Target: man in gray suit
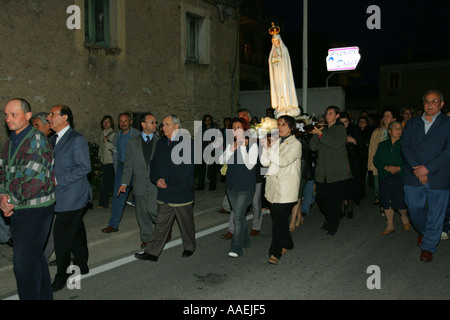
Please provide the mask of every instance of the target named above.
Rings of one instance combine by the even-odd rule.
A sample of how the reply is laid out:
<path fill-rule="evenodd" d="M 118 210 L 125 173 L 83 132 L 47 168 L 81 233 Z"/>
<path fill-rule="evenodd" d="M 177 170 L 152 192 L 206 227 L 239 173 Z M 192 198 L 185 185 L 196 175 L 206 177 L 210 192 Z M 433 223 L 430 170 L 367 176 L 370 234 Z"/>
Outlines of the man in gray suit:
<path fill-rule="evenodd" d="M 142 243 L 140 248 L 144 248 L 153 231 L 153 225 L 156 218 L 157 210 L 157 188 L 150 180 L 150 162 L 153 157 L 159 137 L 155 134 L 157 127 L 157 122 L 155 117 L 151 113 L 147 113 L 141 116 L 141 122 L 142 130 L 141 135 L 133 137 L 128 141 L 123 173 L 122 178 L 122 184 L 119 189 L 118 193 L 125 193 L 128 185 L 133 181 L 133 192 L 135 199 L 137 220 L 140 228 L 140 235 Z"/>
<path fill-rule="evenodd" d="M 86 231 L 83 219 L 84 210 L 88 203 L 92 201 L 92 189 L 87 177 L 91 170 L 90 154 L 87 141 L 82 135 L 73 129 L 73 115 L 69 106 L 57 105 L 52 107 L 48 116 L 50 127 L 55 133 L 50 142 L 54 145 L 55 175 L 56 188 L 55 189 L 56 201 L 55 210 L 56 218 L 53 232 L 54 234 L 55 252 L 57 264 L 57 272 L 52 287 L 53 291 L 61 290 L 65 286 L 69 275 L 66 271 L 70 264 L 71 253 L 73 256 L 73 264 L 80 269 L 81 274 L 89 273 L 88 262 L 88 252 Z"/>
<path fill-rule="evenodd" d="M 131 114 L 127 113 L 121 113 L 118 118 L 118 122 L 120 130 L 113 138 L 113 164 L 115 172 L 115 179 L 114 183 L 112 204 L 111 211 L 111 216 L 108 223 L 108 226 L 102 229 L 103 233 L 117 232 L 119 224 L 123 214 L 124 209 L 132 183 L 130 182 L 126 189 L 125 194 L 118 191 L 122 183 L 122 178 L 125 160 L 126 158 L 127 143 L 132 137 L 139 136 L 141 132 L 131 126 L 132 121 Z"/>

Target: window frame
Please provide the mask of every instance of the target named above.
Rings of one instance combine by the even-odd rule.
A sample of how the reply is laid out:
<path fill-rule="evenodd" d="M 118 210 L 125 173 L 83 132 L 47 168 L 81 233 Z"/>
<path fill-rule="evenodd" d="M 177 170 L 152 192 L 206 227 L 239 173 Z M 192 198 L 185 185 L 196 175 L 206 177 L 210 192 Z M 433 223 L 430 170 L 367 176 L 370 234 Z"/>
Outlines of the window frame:
<path fill-rule="evenodd" d="M 200 60 L 199 57 L 199 35 L 200 29 L 201 17 L 195 15 L 187 11 L 186 16 L 186 63 L 189 64 L 193 63 L 198 64 Z M 194 24 L 194 28 L 192 28 L 192 24 Z M 194 46 L 194 48 L 191 47 Z"/>
<path fill-rule="evenodd" d="M 110 44 L 111 40 L 110 35 L 110 0 L 84 0 L 85 16 L 84 15 L 85 27 L 85 44 L 99 46 L 99 47 L 110 48 Z M 96 36 L 96 25 L 95 16 L 96 2 L 98 1 L 102 1 L 103 5 L 103 41 L 97 41 Z"/>
<path fill-rule="evenodd" d="M 388 74 L 388 90 L 395 90 L 400 89 L 401 77 L 401 73 L 398 71 L 390 71 Z"/>
<path fill-rule="evenodd" d="M 181 53 L 180 58 L 182 63 L 187 66 L 191 65 L 194 66 L 209 66 L 211 62 L 210 52 L 211 48 L 211 12 L 205 8 L 193 5 L 182 3 L 180 7 L 181 11 L 180 19 L 181 35 Z M 195 59 L 191 59 L 189 55 L 191 47 L 187 42 L 190 41 L 190 30 L 189 21 L 193 21 L 197 22 L 198 33 L 196 35 L 197 46 L 193 52 L 197 55 Z M 189 20 L 188 18 L 192 19 L 194 20 Z"/>

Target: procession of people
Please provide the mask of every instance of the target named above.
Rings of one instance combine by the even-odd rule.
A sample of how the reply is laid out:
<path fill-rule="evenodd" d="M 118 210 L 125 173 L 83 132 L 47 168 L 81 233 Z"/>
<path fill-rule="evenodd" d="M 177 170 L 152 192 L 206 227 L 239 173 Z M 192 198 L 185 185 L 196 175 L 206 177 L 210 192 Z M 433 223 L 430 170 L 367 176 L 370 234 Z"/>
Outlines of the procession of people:
<path fill-rule="evenodd" d="M 381 233 L 386 236 L 395 232 L 394 223 L 395 213 L 399 213 L 405 231 L 415 228 L 418 232 L 417 245 L 421 248 L 420 261 L 431 262 L 441 239 L 447 239 L 450 228 L 449 196 L 450 182 L 450 117 L 444 113 L 444 97 L 440 90 L 427 90 L 422 97 L 422 114 L 414 117 L 414 108 L 403 108 L 402 117 L 396 108 L 386 106 L 376 128 L 368 128 L 368 118 L 363 114 L 354 122 L 345 106 L 323 106 L 323 120 L 304 113 L 297 100 L 289 52 L 281 38 L 279 28 L 273 24 L 269 31 L 272 36 L 272 47 L 268 61 L 270 81 L 271 107 L 259 123 L 245 107 L 225 117 L 223 129 L 213 122 L 214 115 L 204 114 L 199 132 L 203 136 L 213 129 L 216 139 L 197 146 L 183 119 L 170 112 L 158 120 L 153 110 L 146 110 L 139 120 L 140 128 L 133 127 L 132 115 L 124 110 L 117 116 L 118 132 L 114 127 L 115 117 L 106 114 L 99 121 L 101 127 L 98 154 L 102 171 L 97 209 L 110 211 L 110 218 L 99 232 L 107 234 L 119 232 L 121 219 L 131 190 L 143 252 L 134 254 L 137 260 L 157 262 L 166 244 L 171 240 L 173 221 L 177 219 L 183 247 L 181 258 L 188 258 L 197 252 L 194 210 L 196 192 L 210 192 L 216 190 L 219 173 L 224 177 L 226 193 L 222 203 L 228 205 L 230 216 L 228 232 L 222 238 L 231 240 L 229 250 L 225 254 L 234 259 L 241 257 L 251 245 L 252 238 L 260 234 L 263 213 L 271 213 L 271 237 L 267 244 L 267 262 L 272 265 L 279 264 L 283 256 L 294 249 L 293 232 L 303 224 L 312 204 L 316 202 L 323 217 L 322 230 L 330 237 L 337 235 L 342 218 L 358 219 L 359 215 L 354 206 L 367 196 L 366 186 L 371 176 L 374 180 L 374 200 L 387 224 Z M 84 136 L 74 129 L 74 116 L 70 106 L 57 103 L 35 117 L 30 103 L 22 98 L 11 98 L 4 107 L 5 121 L 10 133 L 0 154 L 0 208 L 3 213 L 0 222 L 0 240 L 14 248 L 13 261 L 19 298 L 29 300 L 52 300 L 53 293 L 63 289 L 69 277 L 67 270 L 71 265 L 78 266 L 82 275 L 89 273 L 89 253 L 87 235 L 83 217 L 94 197 L 89 175 L 93 167 L 88 142 Z M 56 275 L 52 282 L 49 270 L 49 256 L 55 251 Z M 251 209 L 254 217 L 250 231 L 246 217 Z M 199 161 L 194 160 L 198 150 L 203 157 Z"/>

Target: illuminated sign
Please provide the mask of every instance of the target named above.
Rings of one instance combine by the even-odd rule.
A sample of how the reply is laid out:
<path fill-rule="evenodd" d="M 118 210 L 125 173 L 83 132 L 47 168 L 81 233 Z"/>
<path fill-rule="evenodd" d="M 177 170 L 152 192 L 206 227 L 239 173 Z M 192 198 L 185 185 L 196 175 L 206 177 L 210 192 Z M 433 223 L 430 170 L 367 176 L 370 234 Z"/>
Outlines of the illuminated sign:
<path fill-rule="evenodd" d="M 346 47 L 344 48 L 336 48 L 328 50 L 328 55 L 326 59 L 327 67 L 328 71 L 354 70 L 356 68 L 361 57 L 359 53 L 359 47 Z"/>

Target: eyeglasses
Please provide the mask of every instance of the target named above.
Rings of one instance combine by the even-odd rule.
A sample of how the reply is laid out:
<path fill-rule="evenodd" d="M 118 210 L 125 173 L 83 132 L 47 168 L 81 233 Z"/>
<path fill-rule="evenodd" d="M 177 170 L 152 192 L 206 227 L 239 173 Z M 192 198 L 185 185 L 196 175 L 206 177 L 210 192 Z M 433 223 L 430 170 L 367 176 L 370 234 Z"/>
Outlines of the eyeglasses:
<path fill-rule="evenodd" d="M 61 115 L 61 113 L 53 113 L 51 112 L 50 111 L 49 116 L 53 117 L 54 116 Z"/>
<path fill-rule="evenodd" d="M 149 121 L 151 122 L 142 121 L 143 123 L 152 124 L 158 124 L 158 122 L 156 121 Z"/>
<path fill-rule="evenodd" d="M 174 124 L 164 123 L 163 124 L 164 127 L 168 127 Z"/>
<path fill-rule="evenodd" d="M 442 101 L 435 99 L 431 100 L 424 100 L 423 103 L 425 105 L 429 104 L 436 105 L 440 102 Z"/>

